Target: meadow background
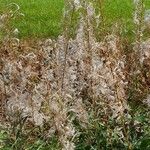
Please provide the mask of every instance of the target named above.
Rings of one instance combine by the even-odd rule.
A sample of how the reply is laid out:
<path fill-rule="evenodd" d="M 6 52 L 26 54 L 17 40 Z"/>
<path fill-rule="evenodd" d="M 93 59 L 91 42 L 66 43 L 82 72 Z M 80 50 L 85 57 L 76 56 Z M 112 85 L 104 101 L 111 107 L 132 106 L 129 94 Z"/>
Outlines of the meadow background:
<path fill-rule="evenodd" d="M 21 16 L 11 22 L 11 26 L 14 28 L 18 28 L 19 32 L 19 37 L 24 38 L 36 37 L 37 38 L 56 37 L 60 34 L 62 33 L 62 25 L 63 19 L 62 21 L 64 6 L 64 1 L 62 0 L 46 0 L 42 1 L 38 0 L 30 0 L 26 1 L 20 0 L 0 0 L 0 11 L 1 13 L 5 11 L 8 6 L 9 8 L 9 4 L 13 2 L 19 5 L 20 7 L 20 12 L 24 14 L 24 16 Z M 130 35 L 131 33 L 132 35 L 133 24 L 132 20 L 133 18 L 134 6 L 132 0 L 107 0 L 103 1 L 102 11 L 104 16 L 105 16 L 105 28 L 109 29 L 114 23 L 115 22 L 121 22 L 128 29 L 126 34 Z M 150 9 L 150 1 L 148 0 L 143 1 L 145 2 L 146 9 Z"/>

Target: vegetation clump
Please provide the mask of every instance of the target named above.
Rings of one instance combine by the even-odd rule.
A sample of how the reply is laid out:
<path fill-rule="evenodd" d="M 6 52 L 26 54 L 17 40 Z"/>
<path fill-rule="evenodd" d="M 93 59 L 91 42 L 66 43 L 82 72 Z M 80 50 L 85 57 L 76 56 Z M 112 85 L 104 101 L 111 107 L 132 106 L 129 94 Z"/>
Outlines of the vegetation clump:
<path fill-rule="evenodd" d="M 145 32 L 147 29 L 144 25 L 144 4 L 142 0 L 134 1 L 135 11 L 133 15 L 134 27 L 132 40 L 124 35 L 125 27 L 119 22 L 115 22 L 111 31 L 105 30 L 105 17 L 102 11 L 103 1 L 82 1 L 65 1 L 65 7 L 63 29 L 63 33 L 55 39 L 38 40 L 33 46 L 28 46 L 26 42 L 23 42 L 14 35 L 14 30 L 10 30 L 6 21 L 3 21 L 2 26 L 4 33 L 0 48 L 0 97 L 1 99 L 0 104 L 1 110 L 0 114 L 1 120 L 0 145 L 0 149 L 44 150 L 48 149 L 79 150 L 111 150 L 115 149 L 130 150 L 146 150 L 150 149 L 150 107 L 149 75 L 150 63 L 150 43 Z M 5 15 L 8 20 L 13 16 L 15 16 L 14 11 L 8 11 Z M 100 5 L 98 9 L 94 5 Z"/>

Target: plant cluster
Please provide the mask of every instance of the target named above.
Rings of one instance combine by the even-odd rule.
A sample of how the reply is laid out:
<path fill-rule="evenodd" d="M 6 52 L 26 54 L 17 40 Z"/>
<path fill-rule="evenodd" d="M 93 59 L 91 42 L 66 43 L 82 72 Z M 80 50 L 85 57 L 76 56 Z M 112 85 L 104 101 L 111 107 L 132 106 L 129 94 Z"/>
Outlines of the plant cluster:
<path fill-rule="evenodd" d="M 149 40 L 143 41 L 143 9 L 144 9 L 142 1 L 135 1 L 135 12 L 134 16 L 135 26 L 135 40 L 134 44 L 126 42 L 122 34 L 122 29 L 116 22 L 111 33 L 106 34 L 99 38 L 97 32 L 101 25 L 105 25 L 103 21 L 103 14 L 99 9 L 95 10 L 93 6 L 98 3 L 102 6 L 102 1 L 80 1 L 77 0 L 73 1 L 66 1 L 66 10 L 64 14 L 64 33 L 55 40 L 49 39 L 38 42 L 36 47 L 29 47 L 24 44 L 18 39 L 10 36 L 5 38 L 1 43 L 0 74 L 1 120 L 8 122 L 2 126 L 8 129 L 3 129 L 0 135 L 0 142 L 2 149 L 9 147 L 12 149 L 42 149 L 85 150 L 99 150 L 126 149 L 145 150 L 150 148 L 150 127 L 149 112 L 150 98 L 149 88 L 150 50 L 150 44 Z M 74 26 L 74 17 L 78 20 Z M 132 51 L 127 51 L 130 46 Z M 70 28 L 73 27 L 74 31 Z M 32 143 L 34 146 L 29 145 Z"/>

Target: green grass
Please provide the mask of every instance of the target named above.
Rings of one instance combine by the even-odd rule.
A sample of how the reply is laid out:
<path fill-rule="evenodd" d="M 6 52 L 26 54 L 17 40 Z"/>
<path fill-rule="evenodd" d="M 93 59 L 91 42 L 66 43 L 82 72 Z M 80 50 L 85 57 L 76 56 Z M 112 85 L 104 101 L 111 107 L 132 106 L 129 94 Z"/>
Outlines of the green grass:
<path fill-rule="evenodd" d="M 25 16 L 19 19 L 13 20 L 11 24 L 13 28 L 18 28 L 20 32 L 19 37 L 29 37 L 27 38 L 34 37 L 41 37 L 39 38 L 48 37 L 56 37 L 60 34 L 62 30 L 61 26 L 63 10 L 64 6 L 64 0 L 12 0 L 0 0 L 0 12 L 5 9 L 7 5 L 13 2 L 18 4 L 20 6 L 20 10 Z M 107 27 L 109 27 L 115 23 L 113 22 L 117 22 L 120 21 L 121 23 L 124 22 L 124 25 L 129 29 L 127 34 L 130 34 L 132 30 L 132 19 L 133 7 L 132 0 L 104 0 L 104 4 L 103 11 L 105 18 L 105 22 Z M 149 0 L 145 0 L 146 8 L 146 9 L 150 8 L 150 2 Z"/>
<path fill-rule="evenodd" d="M 103 15 L 104 15 L 105 27 L 107 31 L 111 31 L 112 32 L 111 28 L 116 22 L 123 26 L 123 29 L 125 30 L 122 30 L 124 35 L 128 37 L 128 39 L 132 39 L 134 35 L 133 31 L 135 27 L 134 25 L 133 18 L 134 12 L 135 6 L 134 8 L 133 0 L 104 0 Z M 144 0 L 145 5 L 145 9 L 150 9 L 150 0 Z"/>
<path fill-rule="evenodd" d="M 12 0 L 0 0 L 0 9 L 1 11 L 5 9 L 7 5 L 13 2 L 18 4 L 20 7 L 20 12 L 22 12 L 25 16 L 15 20 L 11 23 L 14 28 L 18 28 L 20 32 L 19 36 L 22 37 L 38 37 L 43 38 L 41 37 L 46 37 L 51 36 L 49 37 L 57 36 L 61 31 L 61 22 L 63 6 L 64 6 L 63 0 Z"/>

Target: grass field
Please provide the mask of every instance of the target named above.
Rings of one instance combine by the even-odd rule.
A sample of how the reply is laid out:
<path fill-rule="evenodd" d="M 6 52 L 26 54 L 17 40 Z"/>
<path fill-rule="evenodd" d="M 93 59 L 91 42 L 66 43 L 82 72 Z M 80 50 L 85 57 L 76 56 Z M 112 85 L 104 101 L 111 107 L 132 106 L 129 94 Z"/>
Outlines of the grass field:
<path fill-rule="evenodd" d="M 20 12 L 22 12 L 25 16 L 15 20 L 12 22 L 12 26 L 14 26 L 14 28 L 18 28 L 20 32 L 20 37 L 43 37 L 52 36 L 50 37 L 56 36 L 60 33 L 60 29 L 61 25 L 60 26 L 61 21 L 63 4 L 63 0 L 43 0 L 45 1 L 37 0 L 12 0 L 0 0 L 1 12 L 4 11 L 8 4 L 12 3 L 13 2 L 19 5 L 20 7 Z"/>
<path fill-rule="evenodd" d="M 9 4 L 13 2 L 18 4 L 20 7 L 20 12 L 22 12 L 25 16 L 19 19 L 12 22 L 12 26 L 15 28 L 18 28 L 20 32 L 19 36 L 22 37 L 41 37 L 39 38 L 48 37 L 57 37 L 61 32 L 61 23 L 62 15 L 64 4 L 64 0 L 43 0 L 45 1 L 37 0 L 27 0 L 29 1 L 21 0 L 0 0 L 0 4 L 1 8 L 0 7 L 0 12 L 3 12 L 7 6 Z M 131 24 L 133 9 L 132 1 L 130 0 L 104 0 L 103 14 L 105 17 L 106 22 L 106 26 L 110 26 L 110 25 L 114 24 L 115 21 L 118 21 L 125 22 L 125 26 L 126 24 L 128 28 L 131 28 Z M 150 8 L 150 1 L 147 0 L 145 1 L 146 5 L 146 9 Z"/>

